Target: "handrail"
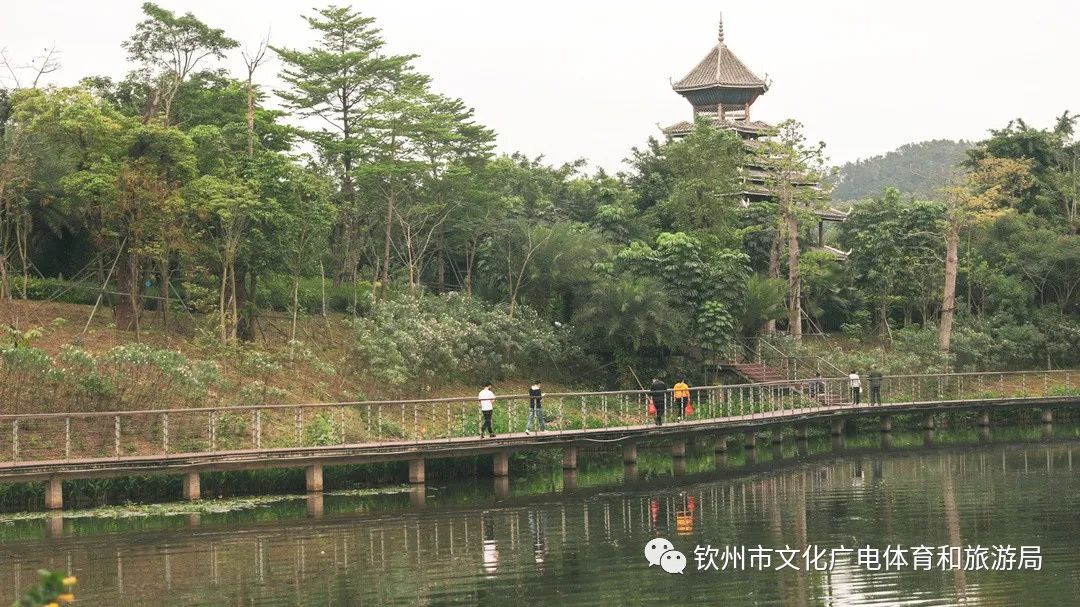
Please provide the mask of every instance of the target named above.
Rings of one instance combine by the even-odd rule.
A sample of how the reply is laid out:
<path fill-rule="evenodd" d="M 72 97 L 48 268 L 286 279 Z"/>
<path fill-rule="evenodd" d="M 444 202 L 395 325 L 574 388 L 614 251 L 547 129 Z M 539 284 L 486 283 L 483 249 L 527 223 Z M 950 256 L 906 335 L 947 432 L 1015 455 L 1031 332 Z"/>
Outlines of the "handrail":
<path fill-rule="evenodd" d="M 261 405 L 227 405 L 207 407 L 199 407 L 97 411 L 76 411 L 49 413 L 0 414 L 0 422 L 18 419 L 51 419 L 146 415 L 155 415 L 165 413 L 205 413 L 213 411 L 286 411 L 298 408 L 321 408 L 357 406 L 381 406 L 434 404 L 477 403 L 478 396 L 463 396 L 425 399 L 407 399 L 364 401 L 346 401 Z M 883 375 L 883 379 L 895 380 L 904 379 L 933 379 L 949 377 L 1028 375 L 1064 375 L 1075 374 L 1080 379 L 1080 369 L 1055 369 L 1047 370 L 991 371 L 915 374 Z M 849 382 L 849 377 L 845 374 L 837 376 L 728 384 L 718 384 L 688 388 L 693 393 L 725 389 L 748 388 L 788 387 L 802 386 L 816 380 L 828 382 Z M 629 390 L 543 393 L 545 399 L 615 396 L 635 396 L 650 395 L 652 390 Z M 526 393 L 516 394 L 496 395 L 494 401 L 526 400 L 531 397 Z M 670 393 L 674 390 L 669 387 L 665 392 Z"/>

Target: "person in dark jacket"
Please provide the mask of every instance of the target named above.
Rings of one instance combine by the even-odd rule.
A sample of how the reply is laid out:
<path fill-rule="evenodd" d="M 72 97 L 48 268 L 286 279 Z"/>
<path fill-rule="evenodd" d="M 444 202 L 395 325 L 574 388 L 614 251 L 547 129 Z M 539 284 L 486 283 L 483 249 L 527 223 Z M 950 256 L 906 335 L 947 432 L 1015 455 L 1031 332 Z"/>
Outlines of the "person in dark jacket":
<path fill-rule="evenodd" d="M 666 384 L 657 378 L 653 378 L 650 385 L 650 396 L 656 411 L 655 418 L 655 422 L 657 426 L 662 426 L 667 396 L 667 388 Z"/>
<path fill-rule="evenodd" d="M 529 389 L 529 411 L 525 428 L 525 433 L 529 435 L 534 419 L 538 421 L 538 428 L 540 432 L 545 431 L 545 423 L 542 408 L 542 401 L 543 395 L 539 381 L 535 381 Z"/>
<path fill-rule="evenodd" d="M 883 377 L 880 371 L 873 367 L 869 376 L 870 390 L 870 405 L 881 405 L 881 389 Z"/>

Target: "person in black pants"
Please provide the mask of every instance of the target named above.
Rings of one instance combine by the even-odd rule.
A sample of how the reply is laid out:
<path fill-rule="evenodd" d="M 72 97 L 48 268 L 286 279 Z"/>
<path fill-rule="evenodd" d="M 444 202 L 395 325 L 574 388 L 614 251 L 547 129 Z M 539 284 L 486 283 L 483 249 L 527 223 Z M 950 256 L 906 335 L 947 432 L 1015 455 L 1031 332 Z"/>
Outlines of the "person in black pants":
<path fill-rule="evenodd" d="M 883 377 L 880 371 L 873 367 L 869 376 L 870 388 L 870 405 L 881 405 L 881 390 Z"/>
<path fill-rule="evenodd" d="M 667 393 L 667 388 L 666 384 L 657 378 L 653 378 L 650 387 L 650 396 L 656 411 L 655 416 L 655 424 L 658 426 L 662 425 L 664 416 Z"/>
<path fill-rule="evenodd" d="M 545 424 L 542 406 L 542 399 L 543 395 L 539 381 L 535 381 L 529 389 L 529 410 L 524 432 L 529 435 L 530 433 L 534 419 L 538 422 L 539 431 L 545 431 Z"/>

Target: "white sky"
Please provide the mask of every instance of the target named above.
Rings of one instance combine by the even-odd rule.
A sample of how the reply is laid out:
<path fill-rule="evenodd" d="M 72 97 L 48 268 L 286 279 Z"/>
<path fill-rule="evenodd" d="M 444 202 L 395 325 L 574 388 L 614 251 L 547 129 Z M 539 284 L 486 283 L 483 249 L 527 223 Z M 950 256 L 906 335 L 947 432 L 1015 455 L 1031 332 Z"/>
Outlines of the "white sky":
<path fill-rule="evenodd" d="M 826 141 L 829 155 L 837 163 L 886 152 L 908 142 L 937 138 L 978 139 L 1016 116 L 1045 127 L 1066 108 L 1080 112 L 1080 34 L 1080 2 L 1065 0 L 988 1 L 766 0 L 726 3 L 691 0 L 598 2 L 551 0 L 545 2 L 365 0 L 352 6 L 377 20 L 392 51 L 419 54 L 418 68 L 433 77 L 435 89 L 475 106 L 479 120 L 497 131 L 500 151 L 518 150 L 557 162 L 583 157 L 610 170 L 619 170 L 630 149 L 664 126 L 689 117 L 689 104 L 670 89 L 668 78 L 681 78 L 714 44 L 719 13 L 723 10 L 727 44 L 752 70 L 773 80 L 773 88 L 753 106 L 752 117 L 773 122 L 791 117 L 804 122 L 810 139 Z M 63 69 L 51 76 L 56 84 L 70 84 L 91 73 L 121 77 L 129 69 L 120 42 L 130 36 L 141 16 L 139 0 L 5 0 L 0 17 L 0 47 L 21 61 L 55 43 L 62 52 Z M 157 3 L 176 12 L 188 12 L 252 46 L 271 28 L 273 44 L 304 48 L 313 40 L 300 16 L 316 3 L 243 0 L 161 0 Z M 257 75 L 264 85 L 274 86 L 279 63 L 274 60 Z M 237 51 L 225 64 L 239 76 L 243 67 Z"/>

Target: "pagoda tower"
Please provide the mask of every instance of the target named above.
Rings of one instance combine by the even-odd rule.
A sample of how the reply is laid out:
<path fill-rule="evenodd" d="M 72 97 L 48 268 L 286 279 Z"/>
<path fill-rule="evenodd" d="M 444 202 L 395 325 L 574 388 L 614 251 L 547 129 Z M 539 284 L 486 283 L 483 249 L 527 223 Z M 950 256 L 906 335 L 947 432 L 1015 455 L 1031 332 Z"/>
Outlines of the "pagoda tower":
<path fill-rule="evenodd" d="M 696 120 L 703 118 L 710 120 L 717 129 L 733 131 L 741 137 L 748 151 L 740 171 L 743 179 L 742 204 L 746 206 L 753 202 L 771 200 L 774 196 L 769 187 L 769 172 L 766 161 L 757 152 L 761 147 L 760 139 L 770 136 L 776 127 L 768 123 L 751 119 L 751 107 L 757 99 L 768 91 L 770 83 L 753 72 L 726 45 L 722 18 L 719 24 L 717 42 L 690 72 L 671 85 L 673 90 L 685 98 L 692 106 L 691 118 L 662 129 L 671 138 L 680 138 L 690 134 L 694 129 Z M 825 222 L 841 222 L 847 219 L 848 213 L 830 208 L 813 210 L 818 220 L 818 245 L 840 259 L 846 259 L 848 253 L 828 246 L 825 241 Z"/>
<path fill-rule="evenodd" d="M 697 65 L 683 78 L 672 84 L 672 88 L 686 99 L 692 106 L 691 120 L 679 122 L 664 129 L 666 133 L 674 137 L 684 136 L 693 130 L 695 120 L 704 117 L 711 119 L 717 127 L 734 130 L 744 138 L 755 139 L 773 128 L 770 124 L 750 120 L 751 108 L 756 99 L 768 91 L 769 84 L 750 70 L 725 44 L 723 23 L 721 19 L 719 26 L 717 42 Z"/>

